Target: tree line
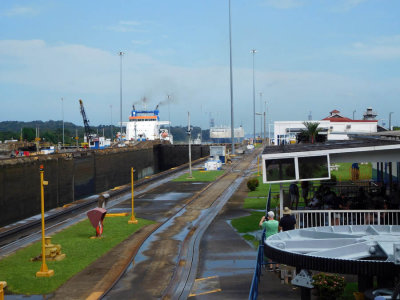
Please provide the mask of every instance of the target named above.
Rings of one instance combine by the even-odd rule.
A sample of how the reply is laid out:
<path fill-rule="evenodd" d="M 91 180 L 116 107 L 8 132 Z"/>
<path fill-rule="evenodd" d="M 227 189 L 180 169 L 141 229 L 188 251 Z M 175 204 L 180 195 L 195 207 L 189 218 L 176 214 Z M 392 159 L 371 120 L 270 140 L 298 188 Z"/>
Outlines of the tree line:
<path fill-rule="evenodd" d="M 62 143 L 63 139 L 62 121 L 54 121 L 50 120 L 45 122 L 41 121 L 22 122 L 18 121 L 6 121 L 0 122 L 0 141 L 11 140 L 20 140 L 22 135 L 22 141 L 34 142 L 36 136 L 36 130 L 38 127 L 39 133 L 39 137 L 44 141 L 54 144 Z M 64 122 L 64 143 L 73 145 L 77 142 L 75 139 L 76 133 L 79 138 L 78 143 L 83 142 L 84 130 L 84 126 L 78 126 L 70 122 Z M 115 139 L 116 134 L 119 129 L 119 127 L 108 125 L 100 125 L 98 126 L 90 126 L 93 132 L 103 136 L 103 131 L 105 137 Z M 183 126 L 172 126 L 171 130 L 175 143 L 183 142 L 187 142 L 187 127 Z M 209 141 L 209 130 L 203 130 L 199 127 L 193 126 L 191 134 L 193 140 L 200 134 L 203 141 Z"/>

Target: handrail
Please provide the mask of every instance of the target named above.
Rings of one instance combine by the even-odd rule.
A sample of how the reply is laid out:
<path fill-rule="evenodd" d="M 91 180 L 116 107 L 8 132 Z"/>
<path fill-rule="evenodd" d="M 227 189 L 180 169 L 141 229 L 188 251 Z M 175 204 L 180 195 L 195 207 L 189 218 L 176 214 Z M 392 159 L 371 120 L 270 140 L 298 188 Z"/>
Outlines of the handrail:
<path fill-rule="evenodd" d="M 263 265 L 264 265 L 264 248 L 265 232 L 265 228 L 262 233 L 261 239 L 260 239 L 258 248 L 256 265 L 255 270 L 253 277 L 249 294 L 249 300 L 256 300 L 258 296 L 258 287 Z"/>
<path fill-rule="evenodd" d="M 296 217 L 296 228 L 302 228 L 322 226 L 330 226 L 337 225 L 335 226 L 346 225 L 400 225 L 400 210 L 296 210 L 298 211 L 292 210 L 292 214 Z"/>
<path fill-rule="evenodd" d="M 264 248 L 265 232 L 265 228 L 263 231 L 260 239 L 258 248 L 256 265 L 250 289 L 249 296 L 249 300 L 256 300 L 258 296 L 258 287 L 263 265 L 265 264 L 264 261 Z M 271 185 L 270 185 L 266 204 L 265 214 L 266 216 L 269 210 L 270 210 L 271 192 Z"/>

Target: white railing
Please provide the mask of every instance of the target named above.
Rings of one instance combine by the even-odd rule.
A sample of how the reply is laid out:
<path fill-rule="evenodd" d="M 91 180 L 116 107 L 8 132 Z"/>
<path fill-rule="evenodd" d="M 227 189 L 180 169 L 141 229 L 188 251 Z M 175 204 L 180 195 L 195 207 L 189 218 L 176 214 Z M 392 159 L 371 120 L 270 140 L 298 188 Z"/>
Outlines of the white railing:
<path fill-rule="evenodd" d="M 357 225 L 400 225 L 400 210 L 299 210 L 296 211 L 292 210 L 292 214 L 296 217 L 296 228 L 302 228 L 322 226 Z"/>

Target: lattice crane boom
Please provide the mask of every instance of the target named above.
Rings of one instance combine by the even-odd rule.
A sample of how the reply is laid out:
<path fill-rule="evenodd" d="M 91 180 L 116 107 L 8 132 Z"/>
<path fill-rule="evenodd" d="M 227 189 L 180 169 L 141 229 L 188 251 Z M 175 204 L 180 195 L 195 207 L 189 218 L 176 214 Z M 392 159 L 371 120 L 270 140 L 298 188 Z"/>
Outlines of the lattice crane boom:
<path fill-rule="evenodd" d="M 92 131 L 89 124 L 89 120 L 87 119 L 83 103 L 84 102 L 80 99 L 79 101 L 80 105 L 80 110 L 83 120 L 85 133 L 87 140 L 87 142 L 91 142 L 90 141 L 92 137 Z"/>

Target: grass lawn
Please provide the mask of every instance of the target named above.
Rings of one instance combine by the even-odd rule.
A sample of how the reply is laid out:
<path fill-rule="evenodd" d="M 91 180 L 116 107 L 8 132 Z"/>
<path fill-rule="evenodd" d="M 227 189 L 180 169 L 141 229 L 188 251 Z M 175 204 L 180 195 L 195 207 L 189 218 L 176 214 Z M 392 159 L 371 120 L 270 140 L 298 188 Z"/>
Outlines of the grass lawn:
<path fill-rule="evenodd" d="M 225 171 L 223 170 L 216 170 L 214 171 L 193 171 L 192 173 L 192 177 L 194 178 L 188 178 L 189 174 L 190 173 L 186 173 L 179 177 L 173 180 L 174 181 L 199 181 L 208 182 L 216 180 L 216 178 L 222 175 Z"/>
<path fill-rule="evenodd" d="M 243 208 L 248 209 L 264 209 L 265 211 L 267 198 L 265 197 L 261 197 L 263 198 L 246 198 L 244 201 Z M 271 209 L 277 207 L 277 206 L 279 203 L 279 199 L 277 198 L 272 197 L 271 201 L 270 206 Z"/>
<path fill-rule="evenodd" d="M 48 294 L 55 290 L 74 275 L 82 270 L 97 259 L 142 227 L 153 223 L 152 221 L 140 219 L 138 224 L 128 224 L 129 216 L 124 217 L 105 218 L 104 223 L 103 239 L 90 239 L 91 236 L 95 235 L 95 230 L 91 225 L 89 221 L 85 220 L 62 231 L 52 236 L 52 244 L 61 244 L 62 252 L 66 254 L 65 260 L 57 262 L 46 261 L 48 268 L 54 270 L 54 276 L 47 278 L 35 278 L 36 272 L 40 270 L 41 265 L 41 261 L 31 262 L 30 259 L 37 256 L 41 253 L 41 242 L 35 243 L 1 260 L 0 261 L 0 279 L 8 282 L 7 290 L 16 294 Z"/>
<path fill-rule="evenodd" d="M 338 182 L 339 181 L 347 181 L 351 180 L 351 169 L 352 163 L 338 163 L 337 165 L 339 166 L 337 171 L 332 169 L 331 174 L 336 176 Z M 359 180 L 363 180 L 370 179 L 372 178 L 372 165 L 373 164 L 370 163 L 366 164 L 359 164 L 360 172 Z"/>
<path fill-rule="evenodd" d="M 259 222 L 262 216 L 266 215 L 265 214 L 264 212 L 252 211 L 251 210 L 251 215 L 235 219 L 234 218 L 231 222 L 232 226 L 240 233 L 246 233 L 255 231 L 259 229 L 261 230 L 259 226 Z"/>
<path fill-rule="evenodd" d="M 242 236 L 245 240 L 249 241 L 253 246 L 253 247 L 257 249 L 257 248 L 259 244 L 259 239 L 257 239 L 257 237 L 253 235 L 249 234 L 246 234 Z"/>

